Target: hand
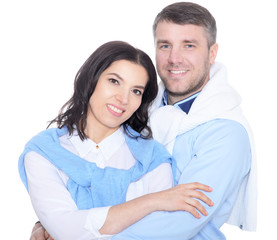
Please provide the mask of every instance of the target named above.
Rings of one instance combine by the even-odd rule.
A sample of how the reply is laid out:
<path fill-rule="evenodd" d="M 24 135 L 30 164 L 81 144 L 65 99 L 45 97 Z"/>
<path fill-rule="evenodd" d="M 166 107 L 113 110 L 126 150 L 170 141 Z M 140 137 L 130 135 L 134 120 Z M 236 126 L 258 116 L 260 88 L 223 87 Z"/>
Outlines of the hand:
<path fill-rule="evenodd" d="M 32 234 L 31 235 L 30 240 L 54 240 L 45 229 L 40 222 L 39 222 L 35 224 L 32 230 Z"/>
<path fill-rule="evenodd" d="M 43 234 L 45 234 L 45 238 L 48 240 L 54 240 L 46 230 L 45 229 L 45 233 Z"/>
<path fill-rule="evenodd" d="M 157 206 L 159 211 L 186 211 L 190 213 L 197 218 L 201 218 L 199 212 L 204 215 L 208 215 L 208 214 L 204 207 L 200 203 L 196 198 L 204 202 L 209 206 L 213 206 L 215 204 L 202 192 L 198 190 L 201 190 L 207 192 L 211 192 L 212 188 L 206 185 L 200 183 L 194 182 L 196 183 L 182 184 L 178 185 L 170 189 L 159 192 L 153 194 L 158 194 L 157 201 Z"/>

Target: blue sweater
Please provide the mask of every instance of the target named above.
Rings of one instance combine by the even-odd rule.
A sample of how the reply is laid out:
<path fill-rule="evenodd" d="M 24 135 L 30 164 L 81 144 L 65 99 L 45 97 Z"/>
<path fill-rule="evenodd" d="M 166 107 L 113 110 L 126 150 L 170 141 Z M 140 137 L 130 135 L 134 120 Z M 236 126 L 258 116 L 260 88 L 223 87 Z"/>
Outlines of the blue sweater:
<path fill-rule="evenodd" d="M 137 160 L 135 165 L 129 169 L 118 169 L 110 167 L 103 168 L 98 168 L 95 163 L 89 162 L 72 153 L 60 145 L 59 137 L 68 133 L 67 128 L 58 129 L 55 128 L 44 131 L 35 136 L 26 144 L 25 149 L 19 159 L 19 169 L 20 177 L 28 191 L 27 178 L 24 165 L 24 158 L 25 154 L 31 151 L 35 151 L 47 159 L 59 169 L 63 171 L 69 178 L 67 184 L 67 188 L 79 209 L 87 209 L 95 207 L 101 207 L 119 204 L 126 201 L 126 194 L 129 184 L 139 179 L 148 172 L 151 171 L 164 162 L 172 163 L 172 157 L 163 146 L 154 140 L 146 140 L 141 138 L 139 134 L 130 128 L 128 130 L 134 138 L 125 134 L 126 141 L 135 159 Z"/>

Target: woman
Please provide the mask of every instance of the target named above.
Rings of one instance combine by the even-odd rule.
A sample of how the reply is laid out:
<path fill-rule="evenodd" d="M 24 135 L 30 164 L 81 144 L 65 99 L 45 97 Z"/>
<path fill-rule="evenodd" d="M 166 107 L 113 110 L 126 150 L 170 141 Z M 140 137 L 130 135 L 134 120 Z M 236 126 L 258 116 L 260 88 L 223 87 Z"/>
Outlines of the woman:
<path fill-rule="evenodd" d="M 211 200 L 194 188 L 206 191 L 211 191 L 210 187 L 200 184 L 186 186 L 182 185 L 170 189 L 173 185 L 170 155 L 160 144 L 151 139 L 152 135 L 151 130 L 147 125 L 148 119 L 148 108 L 157 94 L 157 82 L 155 69 L 148 55 L 126 43 L 117 41 L 107 43 L 101 46 L 91 55 L 78 72 L 75 79 L 73 96 L 62 108 L 58 116 L 50 124 L 56 123 L 58 128 L 47 129 L 30 140 L 27 144 L 19 162 L 20 175 L 30 195 L 34 209 L 43 225 L 54 239 L 107 239 L 154 211 L 170 211 L 185 210 L 190 212 L 199 218 L 200 216 L 196 209 L 205 215 L 206 211 L 195 198 L 200 199 L 212 206 Z"/>

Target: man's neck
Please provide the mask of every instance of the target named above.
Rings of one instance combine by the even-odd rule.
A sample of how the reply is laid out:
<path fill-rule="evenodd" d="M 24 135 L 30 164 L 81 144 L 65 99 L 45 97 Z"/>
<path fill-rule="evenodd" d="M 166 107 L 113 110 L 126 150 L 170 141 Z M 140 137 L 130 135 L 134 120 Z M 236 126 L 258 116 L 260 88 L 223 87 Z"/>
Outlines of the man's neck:
<path fill-rule="evenodd" d="M 163 104 L 166 105 L 173 105 L 175 107 L 180 109 L 188 114 L 189 111 L 194 101 L 198 95 L 199 95 L 200 91 L 193 94 L 183 99 L 181 99 L 173 104 L 170 104 L 169 99 L 169 98 L 166 91 L 164 93 L 163 100 Z"/>

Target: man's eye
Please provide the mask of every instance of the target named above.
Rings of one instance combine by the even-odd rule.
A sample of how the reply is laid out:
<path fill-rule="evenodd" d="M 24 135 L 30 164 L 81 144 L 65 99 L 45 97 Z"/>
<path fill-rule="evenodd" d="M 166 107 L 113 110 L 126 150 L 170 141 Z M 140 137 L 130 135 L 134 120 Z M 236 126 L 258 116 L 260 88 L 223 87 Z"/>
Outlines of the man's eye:
<path fill-rule="evenodd" d="M 185 45 L 186 48 L 194 48 L 194 45 L 190 44 Z"/>
<path fill-rule="evenodd" d="M 119 81 L 115 79 L 111 78 L 110 77 L 109 81 L 114 84 L 119 84 Z"/>
<path fill-rule="evenodd" d="M 169 45 L 165 44 L 163 45 L 161 45 L 160 48 L 163 49 L 169 49 L 171 47 Z"/>

